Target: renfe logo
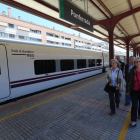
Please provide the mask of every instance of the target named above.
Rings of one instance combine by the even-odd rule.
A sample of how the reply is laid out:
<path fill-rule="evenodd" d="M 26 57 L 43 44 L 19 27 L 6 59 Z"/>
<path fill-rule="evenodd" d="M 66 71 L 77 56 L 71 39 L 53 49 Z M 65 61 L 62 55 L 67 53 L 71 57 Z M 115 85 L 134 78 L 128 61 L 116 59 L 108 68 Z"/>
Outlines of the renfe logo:
<path fill-rule="evenodd" d="M 80 16 L 82 15 L 75 13 L 71 8 L 71 16 L 73 16 L 83 22 L 89 25 L 90 25 L 90 21 L 82 17 Z"/>

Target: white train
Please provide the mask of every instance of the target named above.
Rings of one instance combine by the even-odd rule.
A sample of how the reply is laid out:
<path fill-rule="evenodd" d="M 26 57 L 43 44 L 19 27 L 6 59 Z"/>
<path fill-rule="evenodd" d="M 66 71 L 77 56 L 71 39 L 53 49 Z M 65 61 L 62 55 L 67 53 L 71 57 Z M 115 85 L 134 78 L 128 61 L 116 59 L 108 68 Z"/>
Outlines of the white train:
<path fill-rule="evenodd" d="M 42 90 L 60 85 L 80 79 L 100 73 L 102 73 L 103 65 L 103 57 L 101 52 L 97 52 L 85 50 L 73 49 L 71 48 L 55 47 L 37 44 L 29 44 L 21 42 L 8 41 L 1 40 L 0 45 L 0 102 L 2 102 L 21 96 L 25 95 Z M 109 65 L 108 57 L 108 53 L 104 53 L 104 65 L 106 69 Z M 122 55 L 123 59 L 126 58 Z"/>

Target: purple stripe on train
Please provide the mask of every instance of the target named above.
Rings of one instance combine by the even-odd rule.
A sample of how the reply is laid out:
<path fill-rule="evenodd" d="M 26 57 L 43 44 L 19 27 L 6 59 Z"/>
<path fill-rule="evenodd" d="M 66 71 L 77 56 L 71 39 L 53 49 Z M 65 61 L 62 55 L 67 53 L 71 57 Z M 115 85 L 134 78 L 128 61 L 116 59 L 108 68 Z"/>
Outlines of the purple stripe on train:
<path fill-rule="evenodd" d="M 70 72 L 61 74 L 57 74 L 48 76 L 46 76 L 35 78 L 28 79 L 16 81 L 11 82 L 12 86 L 11 84 L 11 88 L 15 88 L 28 85 L 38 83 L 47 81 L 61 78 L 71 76 L 78 74 L 83 74 L 81 73 L 89 72 L 101 69 L 103 68 L 101 67 L 97 68 L 93 68 L 82 70 Z M 29 81 L 31 80 L 36 80 L 34 81 Z M 23 83 L 18 83 L 20 82 L 25 82 Z M 107 65 L 106 68 L 108 67 Z M 41 79 L 44 78 L 46 79 Z M 16 83 L 18 84 L 13 84 Z"/>

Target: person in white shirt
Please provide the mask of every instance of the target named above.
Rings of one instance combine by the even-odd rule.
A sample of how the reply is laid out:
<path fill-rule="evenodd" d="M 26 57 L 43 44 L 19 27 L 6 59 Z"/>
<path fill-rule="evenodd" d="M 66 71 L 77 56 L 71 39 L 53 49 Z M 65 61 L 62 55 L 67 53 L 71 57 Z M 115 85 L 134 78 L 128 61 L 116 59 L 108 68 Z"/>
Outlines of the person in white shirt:
<path fill-rule="evenodd" d="M 115 112 L 115 102 L 116 104 L 116 108 L 119 108 L 120 98 L 119 92 L 120 94 L 123 90 L 123 77 L 121 69 L 120 71 L 120 66 L 119 62 L 115 59 L 112 59 L 111 62 L 111 68 L 109 68 L 106 74 L 105 78 L 107 83 L 109 83 L 109 86 L 114 86 L 115 88 L 115 89 L 114 93 L 108 93 L 109 95 L 110 105 L 111 113 L 110 111 L 109 115 L 113 115 Z"/>

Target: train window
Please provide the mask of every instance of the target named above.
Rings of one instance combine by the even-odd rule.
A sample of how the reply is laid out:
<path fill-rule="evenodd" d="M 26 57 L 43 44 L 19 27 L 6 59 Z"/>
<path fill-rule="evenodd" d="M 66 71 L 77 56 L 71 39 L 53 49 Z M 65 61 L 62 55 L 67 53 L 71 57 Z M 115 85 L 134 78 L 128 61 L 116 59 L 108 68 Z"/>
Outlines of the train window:
<path fill-rule="evenodd" d="M 97 66 L 101 66 L 102 64 L 102 59 L 97 59 Z"/>
<path fill-rule="evenodd" d="M 88 62 L 88 67 L 94 67 L 95 65 L 95 59 L 89 59 Z"/>
<path fill-rule="evenodd" d="M 74 60 L 61 60 L 60 63 L 61 67 L 61 71 L 72 70 L 74 69 Z"/>
<path fill-rule="evenodd" d="M 77 60 L 77 67 L 78 69 L 82 68 L 86 68 L 86 60 L 84 59 L 81 59 Z"/>
<path fill-rule="evenodd" d="M 56 71 L 55 60 L 35 60 L 34 62 L 35 74 L 37 75 L 42 74 L 55 72 Z"/>

